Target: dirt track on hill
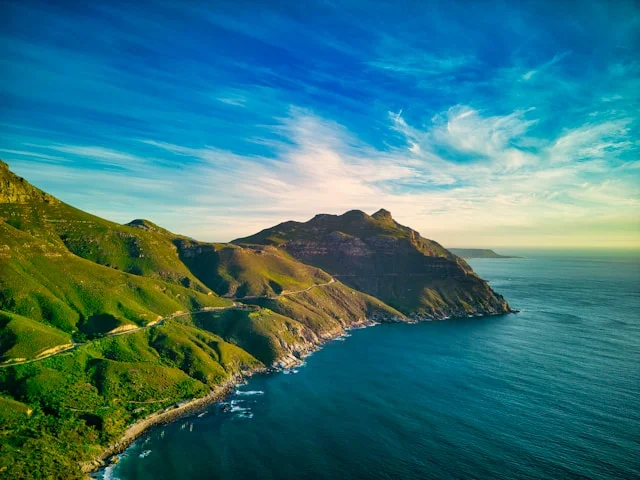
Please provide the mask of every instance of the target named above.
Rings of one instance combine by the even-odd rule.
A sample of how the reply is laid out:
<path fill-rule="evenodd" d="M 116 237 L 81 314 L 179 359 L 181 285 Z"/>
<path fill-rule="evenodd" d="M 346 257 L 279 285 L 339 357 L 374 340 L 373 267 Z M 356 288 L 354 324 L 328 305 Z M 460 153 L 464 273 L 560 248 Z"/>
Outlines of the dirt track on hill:
<path fill-rule="evenodd" d="M 265 298 L 266 299 L 273 299 L 307 292 L 313 289 L 327 286 L 337 282 L 333 277 L 331 280 L 325 283 L 313 285 L 304 289 L 293 291 L 284 291 L 275 296 L 261 296 L 231 297 L 230 299 L 234 301 L 233 305 L 224 307 L 206 307 L 200 310 L 188 312 L 179 312 L 169 315 L 147 325 L 109 333 L 99 339 L 105 338 L 132 334 L 147 329 L 160 327 L 168 320 L 184 316 L 193 315 L 215 311 L 234 309 L 245 309 L 249 307 L 238 302 L 244 300 Z M 92 341 L 81 343 L 74 343 L 68 347 L 43 356 L 32 359 L 16 362 L 1 364 L 0 368 L 4 368 L 12 366 L 23 365 L 41 361 L 64 353 L 68 353 L 80 347 L 91 343 Z M 58 347 L 53 347 L 52 350 Z"/>

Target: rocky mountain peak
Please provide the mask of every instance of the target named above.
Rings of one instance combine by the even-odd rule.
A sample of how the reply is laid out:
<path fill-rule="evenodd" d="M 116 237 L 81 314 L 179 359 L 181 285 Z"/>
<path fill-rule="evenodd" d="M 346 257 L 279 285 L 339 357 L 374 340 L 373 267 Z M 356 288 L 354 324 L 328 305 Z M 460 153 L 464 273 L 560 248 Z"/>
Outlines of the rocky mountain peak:
<path fill-rule="evenodd" d="M 39 202 L 43 201 L 50 204 L 58 203 L 57 199 L 33 186 L 23 178 L 10 171 L 9 166 L 0 159 L 0 203 L 6 203 L 23 204 L 33 202 Z"/>
<path fill-rule="evenodd" d="M 370 217 L 364 212 L 360 210 L 354 209 L 355 210 L 350 210 L 341 215 L 342 218 L 350 220 L 365 220 Z"/>
<path fill-rule="evenodd" d="M 124 225 L 127 226 L 132 227 L 144 230 L 162 234 L 170 236 L 175 237 L 176 235 L 169 231 L 146 219 L 135 219 L 130 222 Z"/>
<path fill-rule="evenodd" d="M 155 230 L 159 228 L 159 227 L 152 222 L 148 220 L 144 219 L 135 219 L 125 225 L 129 226 L 134 227 L 146 230 Z"/>
<path fill-rule="evenodd" d="M 389 211 L 383 208 L 382 208 L 376 212 L 371 216 L 374 218 L 380 221 L 393 221 L 393 217 Z"/>

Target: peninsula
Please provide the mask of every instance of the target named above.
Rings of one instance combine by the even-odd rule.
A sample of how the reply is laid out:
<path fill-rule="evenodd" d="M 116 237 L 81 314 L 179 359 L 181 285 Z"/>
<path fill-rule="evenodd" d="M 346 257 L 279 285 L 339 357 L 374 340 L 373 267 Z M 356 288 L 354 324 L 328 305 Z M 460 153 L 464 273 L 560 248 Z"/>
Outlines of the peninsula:
<path fill-rule="evenodd" d="M 171 232 L 145 219 L 121 225 L 76 209 L 12 173 L 6 163 L 0 161 L 0 412 L 3 434 L 0 444 L 0 472 L 8 478 L 83 477 L 83 472 L 101 465 L 106 455 L 127 446 L 118 440 L 153 423 L 150 419 L 166 417 L 165 413 L 194 399 L 217 399 L 225 387 L 257 371 L 291 366 L 325 342 L 355 327 L 383 321 L 410 321 L 511 312 L 509 304 L 472 270 L 464 260 L 413 230 L 397 223 L 385 209 L 370 216 L 358 210 L 339 215 L 318 215 L 306 223 L 288 222 L 227 244 L 202 242 Z"/>
<path fill-rule="evenodd" d="M 504 259 L 511 258 L 519 258 L 521 257 L 502 255 L 497 253 L 491 249 L 467 248 L 449 248 L 448 250 L 454 254 L 460 257 L 465 259 L 486 258 Z"/>

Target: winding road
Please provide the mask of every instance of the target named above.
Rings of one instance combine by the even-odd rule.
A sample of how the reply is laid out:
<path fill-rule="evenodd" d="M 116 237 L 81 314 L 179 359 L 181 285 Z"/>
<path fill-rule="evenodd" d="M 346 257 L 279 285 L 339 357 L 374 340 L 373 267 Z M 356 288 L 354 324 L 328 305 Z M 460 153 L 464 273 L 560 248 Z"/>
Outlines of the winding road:
<path fill-rule="evenodd" d="M 245 310 L 252 307 L 238 302 L 244 300 L 267 299 L 273 299 L 307 292 L 313 289 L 327 286 L 337 282 L 333 277 L 329 281 L 322 284 L 316 284 L 304 289 L 293 291 L 283 291 L 279 294 L 274 296 L 268 296 L 220 297 L 233 300 L 233 305 L 222 307 L 206 307 L 200 310 L 188 312 L 180 312 L 169 315 L 147 325 L 113 333 L 109 333 L 98 339 L 82 343 L 77 343 L 73 342 L 69 347 L 36 358 L 8 363 L 0 364 L 0 368 L 6 368 L 12 366 L 23 365 L 41 361 L 64 353 L 68 353 L 79 347 L 90 344 L 94 341 L 106 338 L 131 334 L 136 333 L 143 330 L 162 326 L 165 321 L 185 316 L 218 311 L 234 309 Z"/>

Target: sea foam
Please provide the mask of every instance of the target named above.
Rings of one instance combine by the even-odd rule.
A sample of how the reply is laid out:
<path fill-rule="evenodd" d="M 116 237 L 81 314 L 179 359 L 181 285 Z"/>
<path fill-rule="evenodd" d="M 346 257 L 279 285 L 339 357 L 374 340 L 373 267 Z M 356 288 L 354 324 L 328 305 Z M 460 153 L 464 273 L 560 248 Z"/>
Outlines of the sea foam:
<path fill-rule="evenodd" d="M 257 395 L 263 395 L 264 393 L 264 391 L 257 390 L 243 391 L 237 389 L 235 392 L 236 395 L 246 396 Z"/>

